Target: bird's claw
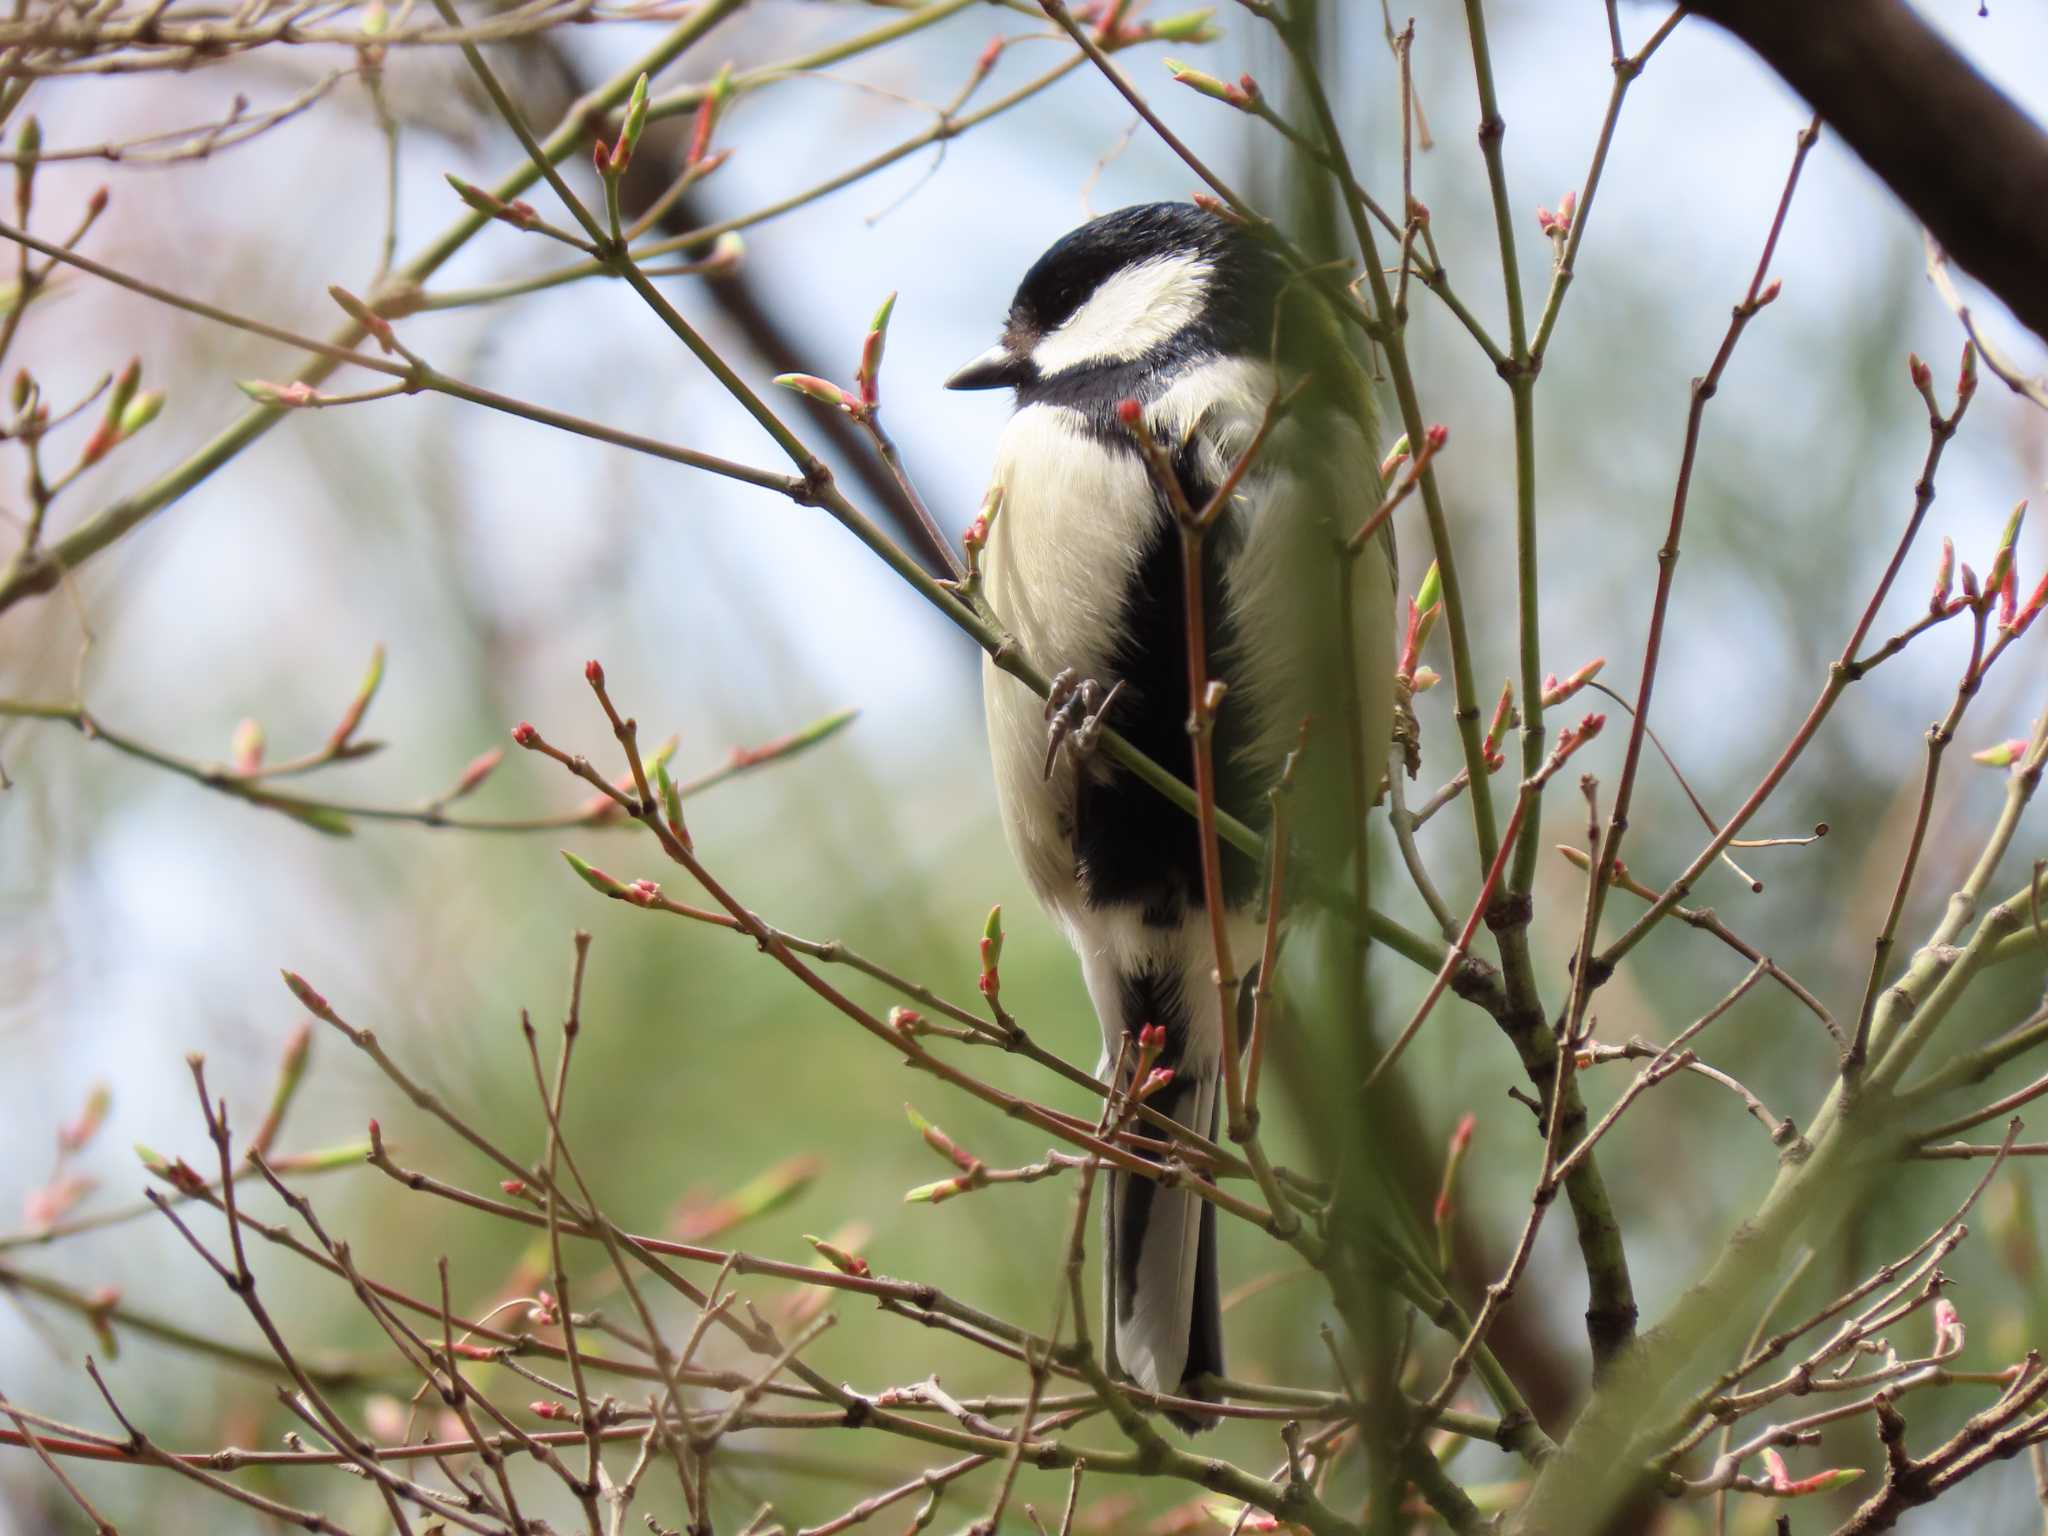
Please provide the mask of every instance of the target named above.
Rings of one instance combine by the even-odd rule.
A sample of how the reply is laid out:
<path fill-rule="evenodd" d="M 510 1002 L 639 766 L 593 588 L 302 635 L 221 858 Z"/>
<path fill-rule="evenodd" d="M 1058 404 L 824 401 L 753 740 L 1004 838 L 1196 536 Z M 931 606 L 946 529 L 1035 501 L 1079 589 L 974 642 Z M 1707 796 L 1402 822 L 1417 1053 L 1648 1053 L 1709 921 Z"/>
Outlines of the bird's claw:
<path fill-rule="evenodd" d="M 1074 668 L 1066 668 L 1052 679 L 1044 711 L 1048 726 L 1047 750 L 1044 765 L 1044 777 L 1050 779 L 1063 744 L 1077 760 L 1092 754 L 1108 714 L 1123 686 L 1121 679 L 1106 690 L 1095 679 L 1079 677 Z"/>

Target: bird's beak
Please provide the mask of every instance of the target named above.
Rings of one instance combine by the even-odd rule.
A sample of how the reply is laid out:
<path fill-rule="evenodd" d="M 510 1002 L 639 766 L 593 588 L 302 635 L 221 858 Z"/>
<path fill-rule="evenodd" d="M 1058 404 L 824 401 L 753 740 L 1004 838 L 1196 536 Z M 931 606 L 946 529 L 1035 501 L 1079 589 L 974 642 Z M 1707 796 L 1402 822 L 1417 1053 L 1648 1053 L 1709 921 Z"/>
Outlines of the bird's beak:
<path fill-rule="evenodd" d="M 954 390 L 977 390 L 1017 386 L 1029 381 L 1031 371 L 1028 359 L 1020 358 L 998 343 L 954 373 L 945 381 L 945 387 Z"/>

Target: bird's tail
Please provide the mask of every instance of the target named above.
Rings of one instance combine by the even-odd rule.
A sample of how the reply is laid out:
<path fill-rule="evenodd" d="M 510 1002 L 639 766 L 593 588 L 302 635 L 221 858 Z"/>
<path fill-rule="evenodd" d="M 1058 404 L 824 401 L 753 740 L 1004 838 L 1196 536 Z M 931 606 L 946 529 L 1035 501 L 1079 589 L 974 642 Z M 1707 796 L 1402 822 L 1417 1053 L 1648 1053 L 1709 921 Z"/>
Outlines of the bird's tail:
<path fill-rule="evenodd" d="M 1211 1401 L 1201 1379 L 1224 1374 L 1215 1206 L 1185 1182 L 1170 1186 L 1136 1174 L 1110 1170 L 1103 1205 L 1106 1338 L 1112 1351 L 1110 1364 L 1146 1390 Z M 1175 1029 L 1170 1021 L 1168 1051 L 1161 1064 L 1174 1067 L 1175 1080 L 1147 1100 L 1154 1108 L 1213 1141 L 1220 1125 L 1220 1062 L 1204 1031 L 1187 1028 Z M 1169 1411 L 1169 1419 L 1188 1432 L 1211 1426 L 1213 1418 Z M 1213 991 L 1194 987 L 1182 1004 L 1214 1011 Z M 1158 1018 L 1127 1012 L 1128 1028 Z"/>

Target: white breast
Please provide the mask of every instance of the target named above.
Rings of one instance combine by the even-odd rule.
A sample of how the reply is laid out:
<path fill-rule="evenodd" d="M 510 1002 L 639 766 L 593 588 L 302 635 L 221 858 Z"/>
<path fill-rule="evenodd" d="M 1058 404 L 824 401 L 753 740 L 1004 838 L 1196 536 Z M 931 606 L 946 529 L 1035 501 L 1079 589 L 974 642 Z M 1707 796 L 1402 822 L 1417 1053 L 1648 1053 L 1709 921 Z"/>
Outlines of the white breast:
<path fill-rule="evenodd" d="M 1095 441 L 1078 412 L 1037 403 L 1017 412 L 999 440 L 994 480 L 1005 496 L 984 557 L 986 590 L 997 617 L 1036 666 L 1051 675 L 1067 668 L 1108 685 L 1128 587 L 1162 513 L 1141 460 Z M 1353 423 L 1320 417 L 1309 442 L 1299 421 L 1284 425 L 1240 488 L 1228 515 L 1239 527 L 1238 551 L 1224 574 L 1242 645 L 1219 669 L 1232 686 L 1227 705 L 1251 714 L 1250 764 L 1258 774 L 1276 771 L 1306 712 L 1328 704 L 1328 683 L 1312 662 L 1327 661 L 1335 536 L 1367 515 L 1378 498 L 1370 450 Z M 1007 837 L 1038 896 L 1076 939 L 1083 903 L 1063 825 L 1072 805 L 1071 765 L 1063 760 L 1049 782 L 1043 776 L 1046 734 L 1042 703 L 1025 685 L 984 663 L 984 695 L 990 743 Z M 1190 370 L 1147 408 L 1153 435 L 1172 450 L 1196 434 L 1207 479 L 1219 480 L 1245 449 L 1273 393 L 1273 372 L 1261 362 L 1219 359 Z M 1389 574 L 1377 547 L 1355 564 L 1361 716 L 1377 745 L 1386 741 L 1393 661 Z M 1313 461 L 1306 480 L 1295 469 Z"/>

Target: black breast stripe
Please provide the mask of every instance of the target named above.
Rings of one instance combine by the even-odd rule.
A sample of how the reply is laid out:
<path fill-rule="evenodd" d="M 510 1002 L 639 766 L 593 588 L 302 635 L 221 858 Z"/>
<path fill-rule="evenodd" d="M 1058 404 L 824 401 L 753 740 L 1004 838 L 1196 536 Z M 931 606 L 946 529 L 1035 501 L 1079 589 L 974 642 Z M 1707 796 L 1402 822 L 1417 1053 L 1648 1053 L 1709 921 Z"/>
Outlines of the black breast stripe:
<path fill-rule="evenodd" d="M 1149 925 L 1172 926 L 1203 905 L 1200 840 L 1195 819 L 1121 767 L 1100 760 L 1082 767 L 1071 833 L 1079 878 L 1090 906 L 1138 906 Z M 1164 495 L 1159 495 L 1152 530 L 1123 602 L 1124 632 L 1104 682 L 1125 684 L 1109 722 L 1143 752 L 1191 784 L 1194 756 L 1188 730 L 1186 611 L 1182 535 Z M 1220 807 L 1255 826 L 1263 824 L 1263 789 L 1241 765 L 1249 711 L 1241 694 L 1225 700 L 1212 741 Z M 1226 517 L 1204 539 L 1203 606 L 1210 675 L 1230 680 L 1217 661 L 1234 653 L 1237 625 L 1224 600 L 1223 570 L 1242 542 L 1242 528 Z M 1260 873 L 1249 856 L 1223 845 L 1225 903 L 1235 908 L 1251 903 Z M 1198 469 L 1196 445 L 1191 441 L 1178 453 L 1174 468 L 1190 507 L 1204 506 L 1214 489 Z"/>

